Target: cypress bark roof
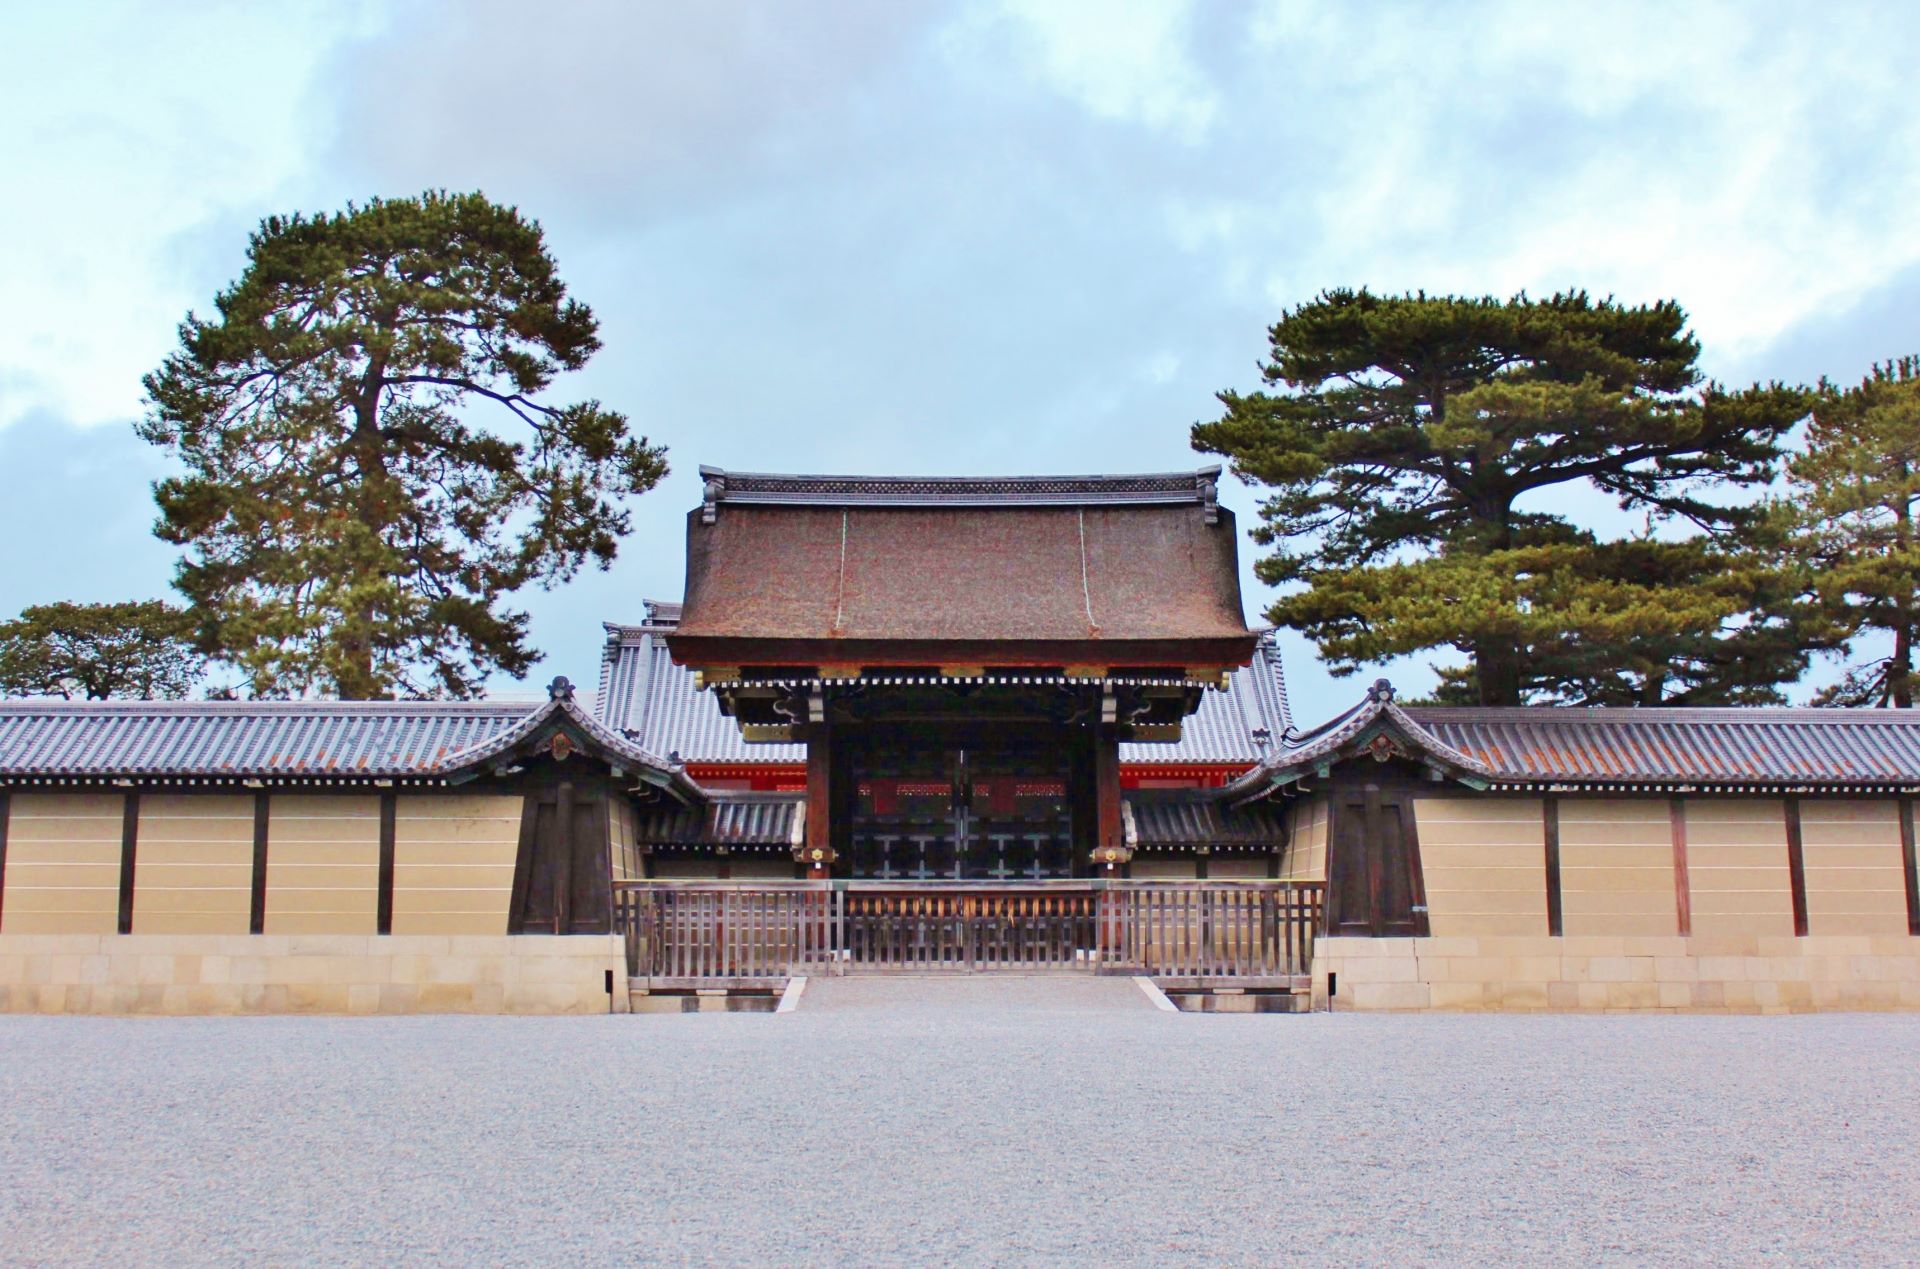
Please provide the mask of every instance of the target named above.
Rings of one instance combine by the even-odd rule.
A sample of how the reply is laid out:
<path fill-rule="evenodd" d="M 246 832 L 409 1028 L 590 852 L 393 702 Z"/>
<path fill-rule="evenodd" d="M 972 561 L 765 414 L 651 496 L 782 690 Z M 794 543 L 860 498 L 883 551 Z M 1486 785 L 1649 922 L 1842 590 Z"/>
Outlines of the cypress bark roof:
<path fill-rule="evenodd" d="M 1044 664 L 1246 664 L 1255 639 L 1242 615 L 1233 517 L 1215 501 L 1217 467 L 1173 476 L 949 479 L 766 476 L 705 469 L 708 500 L 689 517 L 687 590 L 681 620 L 668 642 L 681 663 Z"/>
<path fill-rule="evenodd" d="M 689 763 L 797 764 L 805 761 L 805 745 L 794 743 L 745 743 L 735 720 L 724 715 L 713 693 L 697 690 L 691 670 L 674 662 L 666 645 L 678 622 L 679 605 L 645 600 L 647 621 L 630 625 L 607 623 L 596 709 L 601 720 L 651 752 Z M 1251 664 L 1231 672 L 1226 690 L 1204 692 L 1197 711 L 1184 722 L 1181 739 L 1174 743 L 1122 743 L 1121 758 L 1125 764 L 1201 764 L 1250 766 L 1271 753 L 1292 725 L 1278 646 L 1270 632 L 1260 635 Z"/>

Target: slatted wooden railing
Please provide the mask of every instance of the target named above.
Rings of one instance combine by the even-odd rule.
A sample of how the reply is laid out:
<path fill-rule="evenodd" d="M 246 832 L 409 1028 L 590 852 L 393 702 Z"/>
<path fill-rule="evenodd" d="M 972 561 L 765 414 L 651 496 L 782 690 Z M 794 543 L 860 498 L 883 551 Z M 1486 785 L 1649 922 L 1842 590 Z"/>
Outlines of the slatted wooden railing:
<path fill-rule="evenodd" d="M 1091 880 L 1023 883 L 881 882 L 615 882 L 616 919 L 626 938 L 630 973 L 658 984 L 737 985 L 765 983 L 796 974 L 1071 970 L 1146 973 L 1170 984 L 1250 984 L 1296 980 L 1310 973 L 1313 936 L 1320 926 L 1324 887 L 1317 883 L 1263 881 L 1145 882 Z"/>

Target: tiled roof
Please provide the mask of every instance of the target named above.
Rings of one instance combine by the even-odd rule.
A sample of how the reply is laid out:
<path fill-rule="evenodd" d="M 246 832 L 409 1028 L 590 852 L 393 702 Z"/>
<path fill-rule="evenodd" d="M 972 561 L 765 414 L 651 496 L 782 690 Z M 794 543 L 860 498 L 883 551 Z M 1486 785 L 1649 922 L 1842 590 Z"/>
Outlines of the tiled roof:
<path fill-rule="evenodd" d="M 1142 847 L 1241 846 L 1277 847 L 1287 839 L 1279 808 L 1266 801 L 1235 805 L 1210 790 L 1133 790 L 1123 795 L 1123 813 L 1128 843 Z"/>
<path fill-rule="evenodd" d="M 796 764 L 805 762 L 804 744 L 746 744 L 734 719 L 722 715 L 714 693 L 696 690 L 692 670 L 673 664 L 663 637 L 677 619 L 679 606 L 647 601 L 648 623 L 628 626 L 607 624 L 608 640 L 603 650 L 601 681 L 595 707 L 602 721 L 649 751 L 686 762 Z"/>
<path fill-rule="evenodd" d="M 0 777 L 157 777 L 173 775 L 409 777 L 435 774 L 449 757 L 510 730 L 538 707 L 532 702 L 89 702 L 0 700 Z"/>
<path fill-rule="evenodd" d="M 697 797 L 698 788 L 679 770 L 583 711 L 562 679 L 546 701 L 410 702 L 372 701 L 237 702 L 0 700 L 0 780 L 179 779 L 428 779 L 465 773 L 506 754 L 553 722 L 569 726 L 602 756 L 633 773 Z"/>
<path fill-rule="evenodd" d="M 1442 744 L 1493 769 L 1498 779 L 1710 784 L 1920 785 L 1920 712 L 1906 710 L 1737 708 L 1462 708 L 1408 707 L 1406 712 Z"/>
<path fill-rule="evenodd" d="M 699 845 L 703 846 L 800 845 L 804 820 L 804 794 L 713 792 L 702 805 L 689 807 L 659 807 L 640 810 L 635 821 L 635 841 L 643 845 Z"/>
<path fill-rule="evenodd" d="M 692 671 L 674 664 L 662 637 L 673 629 L 679 606 L 647 600 L 647 622 L 637 625 L 607 624 L 597 709 L 602 720 L 651 752 L 691 763 L 804 763 L 805 747 L 799 744 L 746 744 L 734 720 L 723 715 L 712 692 L 695 690 Z M 1228 690 L 1204 692 L 1198 711 L 1184 722 L 1182 739 L 1176 743 L 1123 743 L 1120 760 L 1129 764 L 1254 764 L 1272 749 L 1291 724 L 1279 651 L 1270 633 L 1261 637 L 1251 664 L 1232 673 Z"/>
<path fill-rule="evenodd" d="M 1228 798 L 1258 797 L 1361 754 L 1420 759 L 1450 777 L 1489 787 L 1548 786 L 1725 790 L 1770 788 L 1826 790 L 1920 788 L 1920 711 L 1751 708 L 1461 708 L 1400 705 L 1383 679 L 1352 709 L 1309 732 L 1291 735 L 1272 755 L 1223 791 Z"/>

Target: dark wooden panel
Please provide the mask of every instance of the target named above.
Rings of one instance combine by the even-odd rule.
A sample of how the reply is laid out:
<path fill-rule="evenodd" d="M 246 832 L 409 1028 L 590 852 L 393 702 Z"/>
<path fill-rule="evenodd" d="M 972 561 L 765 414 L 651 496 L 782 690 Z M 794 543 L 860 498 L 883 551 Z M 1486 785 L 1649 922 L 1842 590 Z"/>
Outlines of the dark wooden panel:
<path fill-rule="evenodd" d="M 255 793 L 254 808 L 252 875 L 251 880 L 250 933 L 263 934 L 266 897 L 270 806 L 270 794 L 263 791 Z"/>
<path fill-rule="evenodd" d="M 0 931 L 4 931 L 4 910 L 6 863 L 8 834 L 10 821 L 10 796 L 5 790 L 0 790 Z"/>
<path fill-rule="evenodd" d="M 131 934 L 135 897 L 135 875 L 139 813 L 139 793 L 129 791 L 124 798 L 122 844 L 118 904 L 118 933 Z"/>
<path fill-rule="evenodd" d="M 1563 935 L 1562 884 L 1561 876 L 1559 803 L 1556 797 L 1548 796 L 1543 799 L 1547 916 L 1550 936 L 1559 937 Z"/>
<path fill-rule="evenodd" d="M 1685 938 L 1691 936 L 1691 914 L 1690 883 L 1687 854 L 1687 835 L 1685 801 L 1680 797 L 1672 797 L 1670 801 L 1670 830 L 1673 854 L 1677 920 L 1677 933 Z"/>
<path fill-rule="evenodd" d="M 523 798 L 523 816 L 516 857 L 516 865 L 509 906 L 508 934 L 525 934 L 529 908 L 529 899 L 536 862 L 536 845 L 541 801 L 538 796 L 528 795 Z"/>
<path fill-rule="evenodd" d="M 392 934 L 396 838 L 397 799 L 395 793 L 389 791 L 381 793 L 380 812 L 377 916 L 377 933 L 382 935 Z"/>
<path fill-rule="evenodd" d="M 1798 798 L 1789 797 L 1784 800 L 1785 819 L 1794 929 L 1796 937 L 1805 937 L 1808 932 L 1808 918 L 1801 815 Z"/>
<path fill-rule="evenodd" d="M 1920 936 L 1920 858 L 1917 858 L 1914 808 L 1912 798 L 1902 797 L 1899 802 L 1905 894 L 1910 935 Z"/>

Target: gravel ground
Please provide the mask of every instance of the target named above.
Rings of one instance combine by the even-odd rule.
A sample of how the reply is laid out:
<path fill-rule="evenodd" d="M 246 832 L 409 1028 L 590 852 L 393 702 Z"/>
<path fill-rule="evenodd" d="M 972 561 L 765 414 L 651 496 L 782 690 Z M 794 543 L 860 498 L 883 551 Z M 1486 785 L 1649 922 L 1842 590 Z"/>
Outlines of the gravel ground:
<path fill-rule="evenodd" d="M 1841 1015 L 1802 1018 L 1208 1016 L 1161 1014 L 1121 980 L 816 981 L 797 1014 L 564 1019 L 0 1019 L 0 1259 L 8 1263 L 802 1263 L 806 1264 L 1257 1263 L 1915 1264 L 1920 1258 L 1920 1017 Z"/>

